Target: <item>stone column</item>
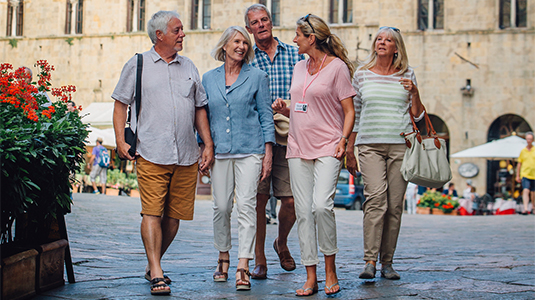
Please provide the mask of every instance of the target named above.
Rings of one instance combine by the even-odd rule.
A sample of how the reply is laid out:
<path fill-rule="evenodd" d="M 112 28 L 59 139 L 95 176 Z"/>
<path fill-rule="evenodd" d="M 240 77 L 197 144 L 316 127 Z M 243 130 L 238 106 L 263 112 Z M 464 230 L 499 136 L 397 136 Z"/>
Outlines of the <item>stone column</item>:
<path fill-rule="evenodd" d="M 12 18 L 11 23 L 11 36 L 14 37 L 16 36 L 16 32 L 18 15 L 18 6 L 20 2 L 19 0 L 8 0 L 9 6 L 10 4 L 13 8 Z"/>
<path fill-rule="evenodd" d="M 70 30 L 69 34 L 71 34 L 71 35 L 75 33 L 76 21 L 76 14 L 78 2 L 77 0 L 68 0 L 71 4 L 71 18 Z"/>

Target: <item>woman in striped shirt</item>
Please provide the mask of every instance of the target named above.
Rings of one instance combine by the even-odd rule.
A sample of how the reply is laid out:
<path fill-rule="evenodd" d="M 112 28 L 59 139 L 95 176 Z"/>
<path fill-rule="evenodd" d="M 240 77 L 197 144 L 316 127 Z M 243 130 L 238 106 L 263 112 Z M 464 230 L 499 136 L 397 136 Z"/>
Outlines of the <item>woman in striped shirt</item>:
<path fill-rule="evenodd" d="M 348 141 L 347 158 L 348 169 L 354 176 L 358 168 L 352 145 L 357 145 L 359 150 L 359 161 L 364 183 L 364 192 L 366 200 L 363 206 L 364 213 L 363 228 L 365 269 L 358 277 L 366 279 L 375 278 L 376 262 L 378 258 L 382 265 L 381 276 L 390 279 L 400 279 L 399 275 L 392 267 L 393 257 L 397 242 L 403 210 L 403 197 L 407 184 L 400 172 L 402 162 L 406 147 L 404 139 L 399 133 L 412 131 L 409 110 L 419 120 L 423 115 L 423 108 L 416 83 L 414 72 L 409 66 L 404 43 L 399 29 L 391 27 L 381 27 L 376 35 L 372 45 L 374 50 L 354 74 L 353 85 L 357 93 L 353 100 L 356 113 L 354 130 Z"/>

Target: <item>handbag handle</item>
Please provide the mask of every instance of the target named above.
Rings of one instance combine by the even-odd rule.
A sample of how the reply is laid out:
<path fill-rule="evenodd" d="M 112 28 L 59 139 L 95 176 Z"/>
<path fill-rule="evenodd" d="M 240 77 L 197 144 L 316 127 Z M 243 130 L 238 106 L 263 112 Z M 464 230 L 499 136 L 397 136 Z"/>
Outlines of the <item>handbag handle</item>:
<path fill-rule="evenodd" d="M 436 133 L 425 108 L 422 104 L 424 116 L 427 132 L 428 137 L 430 138 L 434 138 L 434 142 L 435 146 L 439 149 L 441 148 L 441 144 Z M 421 138 L 420 131 L 416 125 L 413 114 L 411 108 L 409 108 L 409 112 L 414 132 L 416 132 L 418 140 L 421 144 Z"/>

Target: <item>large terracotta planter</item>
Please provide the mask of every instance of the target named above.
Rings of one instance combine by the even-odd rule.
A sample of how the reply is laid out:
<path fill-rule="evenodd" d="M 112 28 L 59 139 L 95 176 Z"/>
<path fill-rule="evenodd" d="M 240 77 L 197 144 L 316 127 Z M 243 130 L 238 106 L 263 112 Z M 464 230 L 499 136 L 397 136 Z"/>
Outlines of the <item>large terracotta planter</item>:
<path fill-rule="evenodd" d="M 35 277 L 37 266 L 37 260 L 38 252 L 33 249 L 18 253 L 6 258 L 2 262 L 2 299 L 6 300 L 17 299 L 28 299 L 36 294 L 36 283 Z"/>
<path fill-rule="evenodd" d="M 38 259 L 39 263 L 37 278 L 37 290 L 40 292 L 46 291 L 56 287 L 64 285 L 64 267 L 65 249 L 68 245 L 68 240 L 62 239 L 57 241 L 39 246 L 37 250 L 40 254 Z"/>
<path fill-rule="evenodd" d="M 416 212 L 419 214 L 431 214 L 431 208 L 429 207 L 416 207 Z"/>

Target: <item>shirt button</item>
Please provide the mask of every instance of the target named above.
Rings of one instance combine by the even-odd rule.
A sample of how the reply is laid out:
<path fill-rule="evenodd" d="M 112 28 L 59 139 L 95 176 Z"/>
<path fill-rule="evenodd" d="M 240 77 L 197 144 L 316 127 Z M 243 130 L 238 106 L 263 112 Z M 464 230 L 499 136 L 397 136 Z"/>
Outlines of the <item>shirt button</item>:
<path fill-rule="evenodd" d="M 226 107 L 229 107 L 229 104 L 227 102 Z"/>
<path fill-rule="evenodd" d="M 226 120 L 229 121 L 230 119 L 230 117 L 227 117 Z"/>
<path fill-rule="evenodd" d="M 229 133 L 230 131 L 230 129 L 227 129 L 226 132 Z"/>

